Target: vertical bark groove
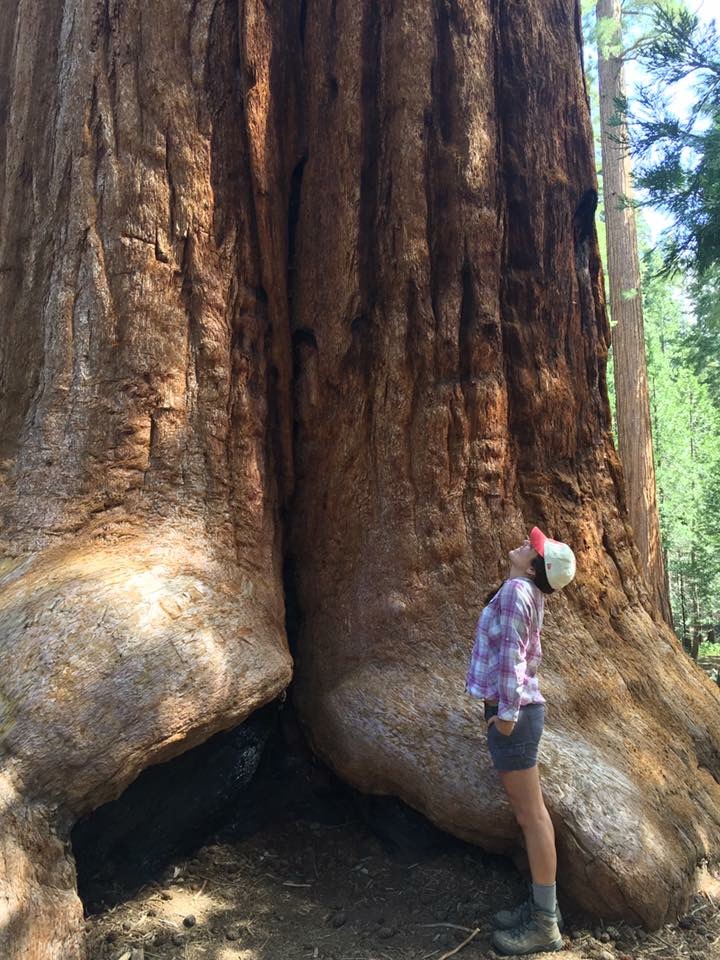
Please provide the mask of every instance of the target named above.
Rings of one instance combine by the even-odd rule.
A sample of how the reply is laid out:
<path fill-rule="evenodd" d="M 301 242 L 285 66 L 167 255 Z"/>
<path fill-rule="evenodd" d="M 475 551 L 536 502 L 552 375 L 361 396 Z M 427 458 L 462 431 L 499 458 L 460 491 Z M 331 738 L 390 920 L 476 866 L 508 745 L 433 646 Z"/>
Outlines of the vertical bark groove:
<path fill-rule="evenodd" d="M 362 104 L 361 136 L 362 162 L 361 166 L 358 229 L 360 310 L 353 322 L 353 341 L 360 349 L 363 367 L 367 372 L 371 368 L 373 328 L 377 320 L 375 313 L 378 294 L 378 278 L 376 241 L 380 168 L 383 162 L 379 92 L 383 79 L 383 53 L 381 28 L 382 14 L 373 7 L 366 7 L 363 20 L 361 100 Z"/>

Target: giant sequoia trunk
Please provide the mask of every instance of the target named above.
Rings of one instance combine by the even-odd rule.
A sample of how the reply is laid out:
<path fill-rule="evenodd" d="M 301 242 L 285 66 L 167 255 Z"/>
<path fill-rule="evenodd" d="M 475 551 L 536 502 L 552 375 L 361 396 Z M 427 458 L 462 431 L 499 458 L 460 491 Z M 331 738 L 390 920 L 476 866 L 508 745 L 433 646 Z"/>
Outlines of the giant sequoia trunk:
<path fill-rule="evenodd" d="M 283 614 L 283 564 L 293 595 L 298 705 L 317 751 L 362 791 L 396 794 L 451 832 L 497 851 L 513 852 L 519 835 L 489 767 L 478 706 L 462 694 L 465 666 L 481 597 L 503 573 L 505 550 L 535 521 L 574 544 L 579 562 L 578 582 L 548 604 L 545 691 L 551 704 L 543 761 L 548 801 L 558 829 L 563 887 L 594 912 L 660 922 L 684 905 L 699 858 L 715 855 L 720 817 L 718 692 L 686 658 L 654 612 L 631 539 L 618 464 L 608 431 L 605 366 L 608 339 L 592 220 L 594 178 L 576 0 L 239 1 L 13 0 L 0 23 L 0 98 L 7 108 L 0 148 L 0 263 L 3 514 L 0 712 L 0 955 L 38 960 L 81 957 L 81 914 L 65 840 L 73 819 L 122 790 L 141 769 L 238 722 L 289 684 L 290 668 Z"/>
<path fill-rule="evenodd" d="M 292 98 L 297 92 L 297 12 L 279 3 L 271 20 L 263 5 L 246 5 L 239 19 L 236 3 L 48 1 L 12 4 L 0 23 L 1 100 L 7 104 L 2 153 L 0 267 L 4 548 L 0 630 L 4 666 L 0 680 L 3 831 L 0 844 L 0 957 L 38 958 L 79 956 L 82 914 L 64 841 L 71 820 L 121 791 L 144 768 L 237 723 L 286 688 L 292 674 L 284 627 L 281 518 L 291 483 L 290 341 L 287 292 L 287 208 L 296 144 Z"/>

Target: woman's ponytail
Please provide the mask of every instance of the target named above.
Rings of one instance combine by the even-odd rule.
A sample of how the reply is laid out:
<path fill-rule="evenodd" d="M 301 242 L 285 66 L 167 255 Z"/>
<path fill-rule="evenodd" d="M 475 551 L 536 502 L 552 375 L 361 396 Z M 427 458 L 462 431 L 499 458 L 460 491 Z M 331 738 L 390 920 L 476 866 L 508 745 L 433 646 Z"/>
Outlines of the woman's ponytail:
<path fill-rule="evenodd" d="M 535 571 L 534 584 L 545 594 L 551 594 L 555 591 L 548 582 L 544 558 L 538 555 L 531 563 L 531 565 Z"/>

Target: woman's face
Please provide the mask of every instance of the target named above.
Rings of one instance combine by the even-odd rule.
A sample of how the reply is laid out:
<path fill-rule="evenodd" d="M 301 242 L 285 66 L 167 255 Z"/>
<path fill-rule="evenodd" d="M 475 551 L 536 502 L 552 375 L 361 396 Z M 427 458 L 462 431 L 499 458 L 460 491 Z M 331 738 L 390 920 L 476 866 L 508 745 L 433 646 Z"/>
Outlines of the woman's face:
<path fill-rule="evenodd" d="M 525 539 L 523 543 L 509 552 L 508 556 L 513 569 L 526 574 L 532 562 L 538 555 L 538 554 L 531 545 L 529 539 Z"/>

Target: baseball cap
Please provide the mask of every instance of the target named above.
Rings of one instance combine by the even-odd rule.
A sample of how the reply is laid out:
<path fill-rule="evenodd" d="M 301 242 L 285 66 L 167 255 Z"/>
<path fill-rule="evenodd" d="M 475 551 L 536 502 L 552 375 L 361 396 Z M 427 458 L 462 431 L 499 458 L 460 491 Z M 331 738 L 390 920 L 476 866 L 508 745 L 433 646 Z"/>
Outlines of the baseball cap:
<path fill-rule="evenodd" d="M 572 549 L 565 543 L 548 538 L 538 527 L 533 527 L 530 533 L 530 543 L 535 550 L 544 560 L 547 580 L 551 587 L 556 590 L 565 586 L 573 580 L 576 570 L 576 560 Z"/>

